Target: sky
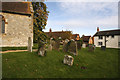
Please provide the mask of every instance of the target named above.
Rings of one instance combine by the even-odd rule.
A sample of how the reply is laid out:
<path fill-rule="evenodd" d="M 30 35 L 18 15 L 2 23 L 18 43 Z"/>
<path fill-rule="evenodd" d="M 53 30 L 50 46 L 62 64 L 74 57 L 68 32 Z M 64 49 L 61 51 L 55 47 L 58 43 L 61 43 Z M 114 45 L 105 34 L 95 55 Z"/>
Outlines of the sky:
<path fill-rule="evenodd" d="M 100 30 L 100 31 L 107 30 L 118 29 L 118 2 L 75 2 L 75 0 L 72 2 L 65 1 L 59 2 L 45 2 L 48 8 L 46 9 L 50 12 L 49 14 L 47 23 L 46 27 L 44 31 L 47 32 L 48 32 L 50 28 L 51 28 L 53 32 L 56 31 L 72 31 L 74 35 L 75 34 L 79 34 L 81 37 L 83 34 L 87 36 L 91 35 L 92 36 L 96 33 L 97 29 L 98 26 Z"/>

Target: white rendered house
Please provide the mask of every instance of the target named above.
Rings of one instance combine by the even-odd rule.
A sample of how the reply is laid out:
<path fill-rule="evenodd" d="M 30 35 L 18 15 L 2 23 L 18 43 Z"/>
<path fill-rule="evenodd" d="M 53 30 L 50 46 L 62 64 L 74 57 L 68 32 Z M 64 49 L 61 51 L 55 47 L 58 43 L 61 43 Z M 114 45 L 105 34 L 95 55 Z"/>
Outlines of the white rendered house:
<path fill-rule="evenodd" d="M 106 48 L 120 48 L 120 29 L 114 30 L 101 31 L 100 32 L 98 28 L 97 31 L 94 36 L 94 45 L 97 47 L 106 46 Z"/>

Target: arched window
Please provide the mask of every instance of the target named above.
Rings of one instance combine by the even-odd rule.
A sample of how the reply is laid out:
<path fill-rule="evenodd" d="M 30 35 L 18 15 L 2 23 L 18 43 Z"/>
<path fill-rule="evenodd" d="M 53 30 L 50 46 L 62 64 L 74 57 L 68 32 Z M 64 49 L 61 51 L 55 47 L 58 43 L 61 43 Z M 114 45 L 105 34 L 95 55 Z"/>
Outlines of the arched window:
<path fill-rule="evenodd" d="M 0 14 L 1 26 L 1 33 L 5 33 L 5 18 L 1 15 Z"/>

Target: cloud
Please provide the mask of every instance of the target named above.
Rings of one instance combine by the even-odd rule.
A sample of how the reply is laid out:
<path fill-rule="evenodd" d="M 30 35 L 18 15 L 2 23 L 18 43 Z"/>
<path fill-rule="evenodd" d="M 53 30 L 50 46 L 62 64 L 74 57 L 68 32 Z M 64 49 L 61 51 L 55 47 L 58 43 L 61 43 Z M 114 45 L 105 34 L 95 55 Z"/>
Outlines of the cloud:
<path fill-rule="evenodd" d="M 74 29 L 78 27 L 87 27 L 85 28 L 89 27 L 93 28 L 98 26 L 110 28 L 115 27 L 117 27 L 118 23 L 118 16 L 110 16 L 112 17 L 108 17 L 101 19 L 97 19 L 97 18 L 92 20 L 90 19 L 80 20 L 82 19 L 77 20 L 79 19 L 75 19 L 64 21 L 66 20 L 62 20 L 56 21 L 58 20 L 54 21 L 48 21 L 48 25 L 51 26 L 61 26 L 62 27 L 63 26 L 67 28 L 70 27 L 68 28 L 73 28 Z"/>
<path fill-rule="evenodd" d="M 104 14 L 109 15 L 113 15 L 118 13 L 118 8 L 117 10 L 118 6 L 118 3 L 116 2 L 62 2 L 58 5 L 62 11 L 66 13 L 64 14 L 69 14 L 73 15 L 71 14 L 82 15 L 97 15 L 101 13 L 101 15 L 106 15 Z"/>
<path fill-rule="evenodd" d="M 47 0 L 47 2 L 118 2 L 120 0 Z"/>

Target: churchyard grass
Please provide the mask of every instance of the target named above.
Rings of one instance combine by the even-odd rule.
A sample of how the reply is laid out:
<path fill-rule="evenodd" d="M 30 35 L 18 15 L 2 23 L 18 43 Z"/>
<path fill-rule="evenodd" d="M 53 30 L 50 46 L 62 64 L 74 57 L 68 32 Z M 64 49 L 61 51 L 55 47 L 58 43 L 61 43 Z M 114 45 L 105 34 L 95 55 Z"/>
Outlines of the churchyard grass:
<path fill-rule="evenodd" d="M 13 50 L 27 50 L 27 47 L 0 47 L 2 51 Z M 33 49 L 37 49 L 38 47 L 37 43 L 34 43 L 33 48 Z"/>
<path fill-rule="evenodd" d="M 106 51 L 102 51 L 100 48 L 96 48 L 94 52 L 89 52 L 87 48 L 86 48 L 78 51 L 78 55 L 76 56 L 71 55 L 74 57 L 74 61 L 73 66 L 64 65 L 62 62 L 64 58 L 64 55 L 69 53 L 63 53 L 62 50 L 58 51 L 54 50 L 47 52 L 47 56 L 43 57 L 39 57 L 36 52 L 19 52 L 2 54 L 2 74 L 3 78 L 117 78 L 118 76 L 118 49 L 106 49 Z M 86 69 L 81 69 L 82 65 L 84 67 L 86 67 Z"/>

